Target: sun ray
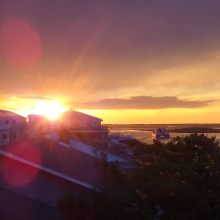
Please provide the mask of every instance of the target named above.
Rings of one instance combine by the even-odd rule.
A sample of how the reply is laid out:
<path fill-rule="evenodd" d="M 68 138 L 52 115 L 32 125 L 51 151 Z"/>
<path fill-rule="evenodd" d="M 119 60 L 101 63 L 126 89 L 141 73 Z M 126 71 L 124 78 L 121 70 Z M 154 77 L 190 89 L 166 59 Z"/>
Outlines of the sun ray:
<path fill-rule="evenodd" d="M 51 119 L 56 119 L 60 114 L 61 113 L 66 110 L 62 105 L 62 104 L 59 103 L 55 101 L 47 102 L 46 102 L 40 101 L 42 102 L 37 102 L 35 106 L 35 114 L 44 115 Z"/>

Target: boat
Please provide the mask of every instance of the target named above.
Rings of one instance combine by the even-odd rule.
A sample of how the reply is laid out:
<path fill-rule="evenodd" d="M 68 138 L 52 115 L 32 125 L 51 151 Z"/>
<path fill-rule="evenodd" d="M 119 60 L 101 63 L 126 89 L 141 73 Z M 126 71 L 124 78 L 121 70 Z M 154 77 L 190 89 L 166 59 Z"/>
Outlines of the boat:
<path fill-rule="evenodd" d="M 169 138 L 170 136 L 169 132 L 164 128 L 156 128 L 152 133 L 152 138 Z"/>

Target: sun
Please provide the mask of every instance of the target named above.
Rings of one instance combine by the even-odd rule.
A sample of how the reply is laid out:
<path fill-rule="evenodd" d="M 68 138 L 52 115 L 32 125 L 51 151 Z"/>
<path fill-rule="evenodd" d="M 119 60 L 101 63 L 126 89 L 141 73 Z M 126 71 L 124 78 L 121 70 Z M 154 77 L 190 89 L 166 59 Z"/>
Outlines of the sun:
<path fill-rule="evenodd" d="M 49 102 L 45 102 L 41 101 L 43 102 L 37 102 L 35 106 L 35 114 L 44 115 L 51 119 L 56 119 L 60 114 L 61 113 L 65 111 L 64 107 L 59 103 L 55 101 Z"/>

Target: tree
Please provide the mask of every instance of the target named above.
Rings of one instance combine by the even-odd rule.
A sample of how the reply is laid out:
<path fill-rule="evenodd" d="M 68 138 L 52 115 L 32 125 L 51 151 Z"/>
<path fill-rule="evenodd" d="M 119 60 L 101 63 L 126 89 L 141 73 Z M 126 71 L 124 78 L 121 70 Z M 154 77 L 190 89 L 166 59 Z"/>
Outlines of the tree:
<path fill-rule="evenodd" d="M 148 154 L 148 157 L 143 157 L 137 168 L 133 173 L 133 177 L 136 181 L 136 185 L 142 193 L 147 195 L 150 203 L 154 207 L 158 204 L 162 207 L 164 211 L 160 219 L 220 219 L 220 202 L 219 204 L 220 188 L 219 184 L 220 179 L 219 175 L 220 171 L 220 152 L 219 143 L 215 141 L 215 137 L 209 138 L 203 134 L 191 134 L 190 136 L 182 137 L 177 137 L 166 144 L 163 144 L 159 142 L 149 145 L 144 149 L 136 149 L 136 155 Z"/>
<path fill-rule="evenodd" d="M 128 174 L 120 171 L 115 163 L 107 163 L 104 159 L 101 163 L 96 163 L 97 170 L 99 169 L 101 176 L 98 191 L 84 191 L 80 196 L 72 197 L 76 205 L 66 202 L 69 201 L 67 196 L 62 198 L 58 203 L 61 211 L 70 210 L 77 206 L 78 211 L 89 213 L 86 217 L 82 217 L 82 219 L 157 219 L 181 220 L 184 219 L 190 220 L 199 219 L 220 219 L 220 154 L 219 143 L 215 141 L 215 137 L 209 138 L 205 135 L 191 134 L 190 136 L 182 137 L 177 137 L 165 144 L 157 141 L 150 145 L 141 143 L 135 141 L 134 153 L 138 159 L 136 163 L 136 167 L 133 172 Z M 74 213 L 70 217 L 78 219 Z"/>

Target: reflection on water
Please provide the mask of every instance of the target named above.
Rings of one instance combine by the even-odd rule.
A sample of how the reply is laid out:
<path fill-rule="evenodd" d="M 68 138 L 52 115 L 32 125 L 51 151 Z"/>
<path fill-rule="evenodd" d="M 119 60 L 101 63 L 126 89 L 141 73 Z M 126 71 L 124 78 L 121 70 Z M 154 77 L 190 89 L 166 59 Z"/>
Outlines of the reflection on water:
<path fill-rule="evenodd" d="M 151 131 L 147 131 L 131 130 L 120 130 L 122 129 L 117 130 L 113 129 L 115 130 L 110 130 L 111 133 L 117 132 L 122 134 L 125 135 L 132 134 L 133 138 L 137 139 L 150 144 L 151 143 L 153 143 L 152 137 L 152 133 Z M 190 135 L 190 133 L 170 133 L 170 138 L 168 139 L 159 140 L 165 142 L 167 142 L 171 139 L 177 136 L 183 136 Z M 207 135 L 209 137 L 216 136 L 216 140 L 220 141 L 220 133 L 209 133 L 204 135 Z"/>

